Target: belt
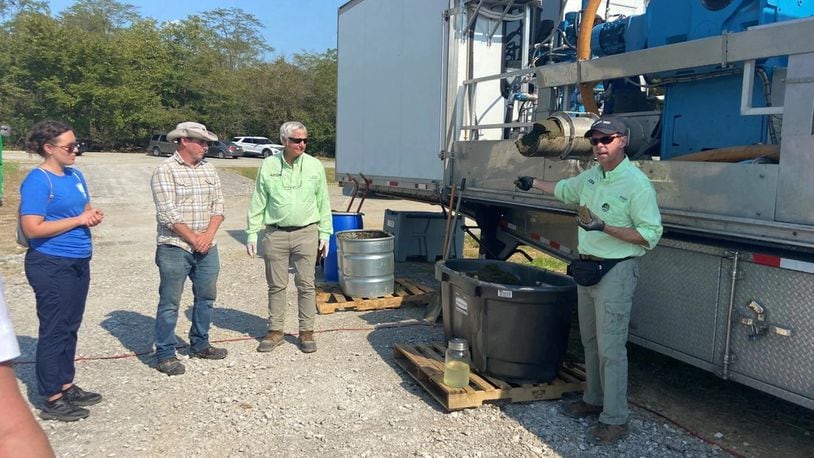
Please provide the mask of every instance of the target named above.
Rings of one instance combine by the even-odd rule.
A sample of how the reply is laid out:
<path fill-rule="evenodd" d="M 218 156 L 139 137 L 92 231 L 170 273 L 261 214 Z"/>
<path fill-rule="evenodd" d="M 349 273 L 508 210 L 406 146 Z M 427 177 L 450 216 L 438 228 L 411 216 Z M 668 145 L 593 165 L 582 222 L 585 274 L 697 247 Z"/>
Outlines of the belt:
<path fill-rule="evenodd" d="M 313 225 L 317 223 L 312 223 L 304 226 L 285 226 L 271 225 L 267 225 L 267 228 L 289 232 L 296 231 Z"/>
<path fill-rule="evenodd" d="M 612 259 L 602 258 L 591 255 L 580 254 L 579 257 L 582 260 L 597 262 L 610 261 L 619 262 L 631 259 L 634 257 L 628 257 L 617 259 Z"/>

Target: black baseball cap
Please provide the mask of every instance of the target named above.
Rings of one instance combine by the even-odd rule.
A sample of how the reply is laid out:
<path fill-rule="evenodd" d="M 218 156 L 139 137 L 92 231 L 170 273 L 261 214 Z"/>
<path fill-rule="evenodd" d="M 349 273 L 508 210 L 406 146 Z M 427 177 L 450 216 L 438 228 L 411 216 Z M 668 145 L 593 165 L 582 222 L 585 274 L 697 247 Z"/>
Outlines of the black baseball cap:
<path fill-rule="evenodd" d="M 591 137 L 593 132 L 598 132 L 603 134 L 610 135 L 617 133 L 626 136 L 627 134 L 627 126 L 621 118 L 608 116 L 606 117 L 602 117 L 591 125 L 590 129 L 585 133 L 585 137 Z"/>

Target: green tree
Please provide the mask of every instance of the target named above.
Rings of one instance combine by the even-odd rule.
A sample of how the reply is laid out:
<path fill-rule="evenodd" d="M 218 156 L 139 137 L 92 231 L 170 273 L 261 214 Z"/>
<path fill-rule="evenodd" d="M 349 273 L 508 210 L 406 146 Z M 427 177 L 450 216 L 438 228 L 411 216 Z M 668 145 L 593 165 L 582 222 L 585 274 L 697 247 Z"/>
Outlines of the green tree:
<path fill-rule="evenodd" d="M 329 49 L 325 53 L 317 54 L 294 54 L 294 65 L 304 74 L 307 85 L 302 105 L 304 109 L 303 115 L 310 126 L 309 134 L 313 140 L 309 146 L 312 151 L 331 156 L 335 155 L 337 72 L 337 49 Z"/>
<path fill-rule="evenodd" d="M 272 52 L 273 48 L 266 43 L 260 32 L 262 25 L 257 17 L 239 8 L 219 8 L 203 13 L 204 24 L 213 32 L 215 39 L 212 44 L 222 57 L 221 63 L 231 70 L 243 67 L 250 67 L 259 63 L 264 53 Z"/>
<path fill-rule="evenodd" d="M 16 133 L 23 136 L 33 123 L 45 118 L 62 119 L 72 124 L 80 137 L 89 137 L 106 146 L 116 148 L 143 144 L 153 131 L 168 131 L 181 120 L 199 120 L 224 138 L 239 134 L 266 135 L 276 140 L 280 124 L 289 120 L 300 120 L 308 126 L 312 140 L 309 152 L 334 155 L 336 87 L 336 51 L 297 54 L 289 61 L 282 57 L 269 61 L 265 58 L 271 50 L 260 34 L 260 20 L 238 8 L 217 9 L 166 24 L 140 17 L 132 5 L 111 0 L 79 0 L 57 17 L 51 17 L 46 3 L 35 0 L 0 0 L 0 18 L 8 19 L 0 25 L 0 77 L 0 118 L 11 123 Z M 10 140 L 19 145 L 21 136 Z"/>
<path fill-rule="evenodd" d="M 0 18 L 7 17 L 14 17 L 18 14 L 25 12 L 30 13 L 49 14 L 50 9 L 46 0 L 0 0 Z"/>
<path fill-rule="evenodd" d="M 74 4 L 65 11 L 61 16 L 65 25 L 75 30 L 106 35 L 110 35 L 116 30 L 121 29 L 141 19 L 136 7 L 130 4 L 118 2 L 114 0 L 76 0 Z"/>

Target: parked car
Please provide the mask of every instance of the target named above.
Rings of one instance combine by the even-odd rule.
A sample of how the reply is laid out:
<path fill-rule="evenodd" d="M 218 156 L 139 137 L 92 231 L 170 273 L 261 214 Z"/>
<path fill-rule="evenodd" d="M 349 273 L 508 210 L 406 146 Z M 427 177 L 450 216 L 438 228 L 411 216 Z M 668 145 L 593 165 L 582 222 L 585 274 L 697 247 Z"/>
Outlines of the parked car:
<path fill-rule="evenodd" d="M 235 159 L 244 155 L 244 151 L 242 147 L 232 142 L 214 141 L 210 141 L 208 144 L 208 149 L 206 153 L 206 157 L 229 158 Z"/>
<path fill-rule="evenodd" d="M 250 136 L 238 136 L 233 138 L 232 137 L 232 142 L 242 147 L 244 152 L 244 156 L 252 156 L 267 157 L 274 154 L 278 154 L 282 152 L 284 148 L 283 145 L 272 143 L 272 141 L 266 137 Z"/>
<path fill-rule="evenodd" d="M 178 143 L 167 140 L 166 133 L 156 133 L 158 134 L 153 134 L 148 144 L 147 149 L 153 156 L 172 155 L 176 150 Z"/>
<path fill-rule="evenodd" d="M 98 145 L 93 144 L 92 139 L 82 138 L 77 138 L 76 143 L 78 144 L 79 148 L 76 155 L 81 155 L 86 152 L 93 150 L 97 150 L 99 148 L 91 149 Z"/>

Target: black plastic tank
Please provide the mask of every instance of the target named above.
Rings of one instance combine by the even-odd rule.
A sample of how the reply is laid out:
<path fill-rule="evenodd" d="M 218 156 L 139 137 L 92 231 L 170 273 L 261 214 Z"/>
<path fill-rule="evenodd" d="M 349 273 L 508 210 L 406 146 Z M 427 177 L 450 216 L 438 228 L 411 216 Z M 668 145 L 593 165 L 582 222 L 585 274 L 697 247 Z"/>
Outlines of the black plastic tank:
<path fill-rule="evenodd" d="M 576 284 L 569 276 L 525 265 L 495 260 L 462 259 L 441 261 L 436 264 L 436 277 L 441 283 L 441 297 L 446 340 L 456 337 L 465 338 L 470 343 L 473 366 L 487 374 L 513 383 L 548 382 L 556 378 L 567 347 L 572 311 L 577 302 Z M 483 272 L 498 272 L 497 276 Z"/>

